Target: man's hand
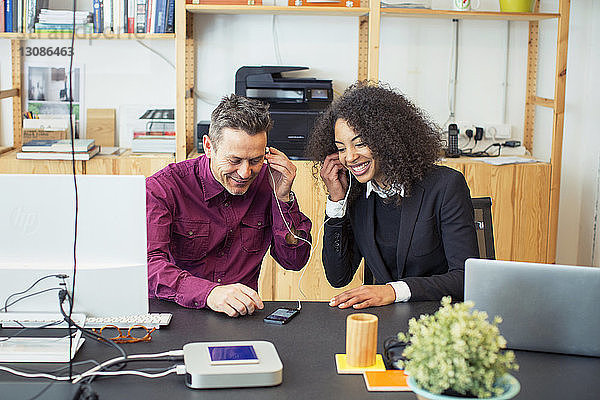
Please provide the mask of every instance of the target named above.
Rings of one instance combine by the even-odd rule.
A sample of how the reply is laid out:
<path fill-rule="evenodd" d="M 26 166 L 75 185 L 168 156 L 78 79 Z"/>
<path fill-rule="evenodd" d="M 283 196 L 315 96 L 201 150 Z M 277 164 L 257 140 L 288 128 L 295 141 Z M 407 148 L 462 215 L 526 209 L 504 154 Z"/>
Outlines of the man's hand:
<path fill-rule="evenodd" d="M 279 200 L 283 202 L 288 202 L 290 199 L 290 193 L 292 185 L 296 175 L 296 167 L 288 158 L 284 153 L 272 147 L 269 147 L 269 153 L 267 153 L 265 157 L 272 172 L 272 179 L 269 173 L 268 179 L 269 183 L 273 188 L 273 179 L 275 183 L 275 191 Z"/>
<path fill-rule="evenodd" d="M 338 153 L 334 153 L 327 156 L 321 169 L 320 175 L 324 182 L 329 193 L 330 200 L 336 202 L 344 199 L 349 185 L 348 177 L 346 168 L 340 163 Z"/>
<path fill-rule="evenodd" d="M 352 307 L 355 309 L 361 309 L 373 306 L 380 306 L 390 304 L 394 302 L 396 298 L 395 292 L 392 286 L 387 284 L 383 285 L 364 285 L 344 292 L 334 297 L 330 300 L 329 305 L 333 307 L 345 308 Z"/>
<path fill-rule="evenodd" d="M 240 283 L 217 286 L 210 292 L 207 298 L 207 303 L 208 307 L 215 311 L 225 313 L 231 317 L 236 317 L 242 315 L 252 314 L 257 309 L 263 309 L 264 305 L 257 292 L 250 288 Z"/>

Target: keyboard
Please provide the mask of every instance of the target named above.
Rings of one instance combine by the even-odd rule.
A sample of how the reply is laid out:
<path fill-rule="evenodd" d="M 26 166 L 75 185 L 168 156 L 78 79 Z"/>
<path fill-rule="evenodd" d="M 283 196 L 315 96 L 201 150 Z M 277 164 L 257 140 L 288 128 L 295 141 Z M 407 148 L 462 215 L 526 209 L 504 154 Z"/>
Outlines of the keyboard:
<path fill-rule="evenodd" d="M 172 317 L 172 313 L 151 313 L 147 314 L 132 315 L 119 317 L 87 317 L 85 321 L 85 328 L 100 328 L 106 325 L 114 325 L 120 328 L 128 328 L 134 325 L 142 325 L 148 328 L 153 328 L 160 329 L 160 327 L 169 325 Z"/>
<path fill-rule="evenodd" d="M 160 327 L 169 325 L 172 317 L 172 313 L 154 313 L 124 316 L 120 317 L 87 317 L 81 313 L 73 313 L 71 317 L 76 324 L 88 328 L 100 328 L 106 325 L 114 325 L 118 327 L 127 329 L 134 325 L 142 325 L 148 328 L 153 328 L 160 329 Z M 46 313 L 11 313 L 0 313 L 0 326 L 3 328 L 39 328 L 43 327 L 48 328 L 67 328 L 68 324 L 63 319 L 62 314 Z"/>
<path fill-rule="evenodd" d="M 63 329 L 68 328 L 68 324 L 64 320 L 63 315 L 58 313 L 39 313 L 17 312 L 5 312 L 0 314 L 0 326 L 3 328 L 59 328 Z M 85 314 L 81 313 L 72 313 L 71 318 L 78 326 L 83 326 L 86 320 Z"/>

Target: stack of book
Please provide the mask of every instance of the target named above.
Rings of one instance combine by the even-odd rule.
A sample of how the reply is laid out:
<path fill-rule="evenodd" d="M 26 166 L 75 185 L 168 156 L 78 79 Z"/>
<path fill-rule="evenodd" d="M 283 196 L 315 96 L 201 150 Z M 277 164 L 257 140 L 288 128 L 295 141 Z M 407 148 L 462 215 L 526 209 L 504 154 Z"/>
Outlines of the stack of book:
<path fill-rule="evenodd" d="M 175 153 L 176 149 L 175 124 L 174 115 L 174 109 L 149 109 L 138 119 L 142 121 L 146 121 L 144 130 L 134 131 L 134 137 L 132 141 L 132 152 L 137 153 L 153 152 L 166 153 Z"/>
<path fill-rule="evenodd" d="M 65 139 L 63 140 L 32 140 L 26 143 L 22 147 L 21 152 L 17 153 L 16 159 L 60 160 L 71 160 L 73 157 L 71 139 Z M 95 143 L 94 139 L 74 139 L 74 156 L 75 160 L 86 161 L 90 159 L 98 153 L 100 149 Z"/>
<path fill-rule="evenodd" d="M 135 132 L 132 142 L 132 152 L 137 153 L 157 152 L 158 153 L 175 153 L 176 149 L 176 138 L 174 132 L 164 132 L 164 134 L 146 134 L 138 132 Z"/>
<path fill-rule="evenodd" d="M 42 9 L 39 15 L 38 20 L 35 24 L 35 32 L 64 33 L 69 33 L 73 31 L 73 12 L 68 10 L 56 10 Z M 78 33 L 91 33 L 93 30 L 92 13 L 84 11 L 76 11 L 75 16 L 75 31 Z"/>

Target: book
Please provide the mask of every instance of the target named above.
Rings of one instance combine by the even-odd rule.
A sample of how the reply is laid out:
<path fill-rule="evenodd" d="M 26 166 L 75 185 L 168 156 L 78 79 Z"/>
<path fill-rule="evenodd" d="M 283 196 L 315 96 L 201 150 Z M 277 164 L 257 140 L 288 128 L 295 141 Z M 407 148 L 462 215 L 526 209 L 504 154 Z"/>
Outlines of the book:
<path fill-rule="evenodd" d="M 174 33 L 175 29 L 174 26 L 175 4 L 175 0 L 167 0 L 167 8 L 166 23 L 166 27 L 165 32 L 168 33 Z"/>
<path fill-rule="evenodd" d="M 30 151 L 17 153 L 16 158 L 19 159 L 25 159 L 48 160 L 72 160 L 74 155 L 75 161 L 86 161 L 90 159 L 99 153 L 100 147 L 95 145 L 93 148 L 86 152 L 77 152 L 73 153 L 69 152 L 32 152 Z"/>
<path fill-rule="evenodd" d="M 61 140 L 33 140 L 26 143 L 22 146 L 22 152 L 70 152 L 72 148 L 70 139 L 63 139 Z M 74 139 L 74 152 L 87 152 L 95 146 L 95 139 Z"/>
<path fill-rule="evenodd" d="M 154 26 L 154 33 L 166 33 L 166 20 L 167 4 L 167 0 L 156 0 L 156 16 Z"/>
<path fill-rule="evenodd" d="M 99 0 L 93 0 L 93 18 L 94 32 L 92 33 L 102 33 L 103 25 L 102 18 L 101 1 Z"/>
<path fill-rule="evenodd" d="M 0 0 L 0 33 L 3 33 L 5 30 L 5 0 Z"/>
<path fill-rule="evenodd" d="M 133 139 L 131 148 L 133 153 L 146 152 L 171 153 L 175 153 L 176 149 L 176 138 L 173 136 L 141 136 Z"/>
<path fill-rule="evenodd" d="M 5 32 L 9 33 L 14 31 L 13 30 L 13 0 L 5 0 Z"/>
<path fill-rule="evenodd" d="M 135 33 L 146 33 L 147 4 L 148 6 L 147 0 L 136 0 L 135 23 Z"/>

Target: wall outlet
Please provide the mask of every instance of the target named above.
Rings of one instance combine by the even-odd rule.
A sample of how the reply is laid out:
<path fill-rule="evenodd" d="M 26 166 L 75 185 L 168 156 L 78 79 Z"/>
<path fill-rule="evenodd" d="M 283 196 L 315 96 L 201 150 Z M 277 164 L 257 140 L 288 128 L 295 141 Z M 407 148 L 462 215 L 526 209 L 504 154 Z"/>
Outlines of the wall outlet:
<path fill-rule="evenodd" d="M 475 126 L 472 122 L 464 121 L 459 121 L 455 123 L 458 125 L 459 130 L 459 134 L 465 136 L 466 138 L 465 132 L 467 129 L 471 129 L 473 132 L 474 134 L 475 130 Z"/>
<path fill-rule="evenodd" d="M 507 124 L 486 124 L 485 127 L 485 132 L 484 134 L 486 139 L 507 139 L 511 138 L 511 126 Z"/>

